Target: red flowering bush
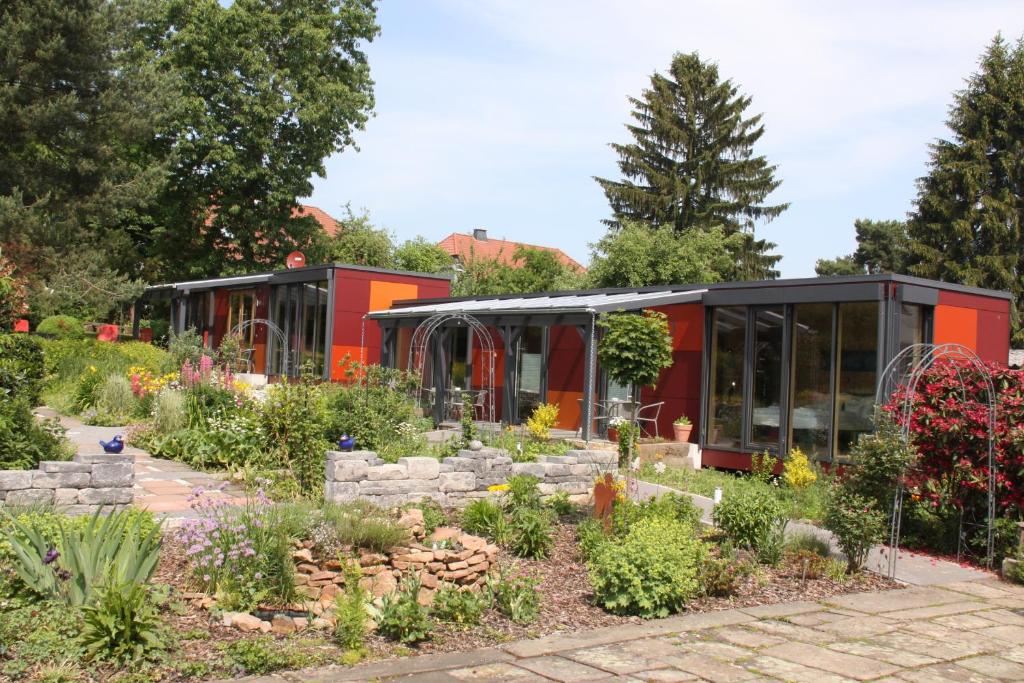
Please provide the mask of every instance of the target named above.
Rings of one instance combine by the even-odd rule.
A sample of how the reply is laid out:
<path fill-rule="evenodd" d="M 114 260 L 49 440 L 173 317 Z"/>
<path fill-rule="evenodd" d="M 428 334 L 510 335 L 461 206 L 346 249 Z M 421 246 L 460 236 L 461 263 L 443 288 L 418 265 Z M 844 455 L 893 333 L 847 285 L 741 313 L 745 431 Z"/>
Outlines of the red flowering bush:
<path fill-rule="evenodd" d="M 988 393 L 984 374 L 965 361 L 940 359 L 923 374 L 916 388 L 909 420 L 911 438 L 919 457 L 909 469 L 906 482 L 912 497 L 936 508 L 950 506 L 963 510 L 984 500 L 988 483 Z M 1024 440 L 1024 371 L 1007 369 L 994 364 L 987 364 L 985 372 L 994 385 L 996 408 L 994 425 L 997 505 L 1001 514 L 1024 509 L 1024 454 L 1020 446 Z M 907 389 L 903 387 L 885 408 L 899 423 L 904 419 L 903 407 Z"/>

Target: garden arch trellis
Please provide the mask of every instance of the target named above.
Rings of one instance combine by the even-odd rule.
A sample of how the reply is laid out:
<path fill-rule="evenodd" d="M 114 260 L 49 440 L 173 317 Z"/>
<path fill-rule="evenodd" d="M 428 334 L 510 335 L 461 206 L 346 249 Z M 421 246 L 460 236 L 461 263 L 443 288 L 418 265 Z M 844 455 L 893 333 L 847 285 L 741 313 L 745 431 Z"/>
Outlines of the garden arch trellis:
<path fill-rule="evenodd" d="M 287 337 L 280 327 L 268 319 L 262 318 L 253 318 L 241 322 L 235 325 L 230 332 L 231 336 L 239 336 L 246 330 L 259 324 L 263 324 L 273 337 L 275 342 L 281 345 L 282 353 L 282 362 L 281 375 L 288 376 L 289 353 Z"/>
<path fill-rule="evenodd" d="M 975 372 L 982 379 L 986 395 L 987 413 L 987 505 L 985 522 L 986 532 L 986 566 L 991 567 L 994 554 L 994 539 L 996 463 L 995 456 L 996 397 L 995 388 L 985 364 L 974 350 L 955 343 L 941 344 L 919 343 L 905 348 L 890 361 L 880 377 L 875 397 L 876 413 L 896 395 L 899 399 L 897 422 L 900 437 L 905 446 L 910 444 L 910 422 L 914 412 L 915 397 L 922 378 L 938 361 L 949 361 L 956 370 L 962 400 L 966 399 L 965 371 Z M 895 576 L 900 536 L 903 498 L 905 493 L 905 476 L 900 476 L 894 491 L 890 530 L 888 574 L 891 579 Z M 964 548 L 964 526 L 962 509 L 958 533 L 958 560 Z"/>
<path fill-rule="evenodd" d="M 480 375 L 483 386 L 480 390 L 485 393 L 485 413 L 488 423 L 495 423 L 494 387 L 495 355 L 494 341 L 488 328 L 473 316 L 462 312 L 443 312 L 432 315 L 421 322 L 415 329 L 411 340 L 407 367 L 422 380 L 427 358 L 443 338 L 436 334 L 442 329 L 465 327 L 470 331 L 470 338 L 467 349 L 471 355 L 473 344 L 477 339 L 480 343 L 480 356 L 483 367 Z M 437 405 L 443 403 L 445 386 L 435 386 L 435 415 Z M 443 358 L 443 354 L 439 353 L 432 359 L 435 363 Z"/>

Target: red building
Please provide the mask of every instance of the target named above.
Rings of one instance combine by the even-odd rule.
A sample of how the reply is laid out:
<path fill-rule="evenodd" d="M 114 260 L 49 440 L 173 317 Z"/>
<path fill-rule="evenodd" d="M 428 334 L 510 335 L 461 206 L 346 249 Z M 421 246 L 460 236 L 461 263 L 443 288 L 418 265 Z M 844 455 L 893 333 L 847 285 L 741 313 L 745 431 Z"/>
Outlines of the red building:
<path fill-rule="evenodd" d="M 1006 293 L 895 275 L 862 276 L 564 292 L 470 298 L 406 298 L 387 307 L 369 306 L 385 340 L 381 362 L 406 368 L 416 355 L 409 352 L 416 329 L 428 319 L 439 327 L 431 337 L 431 370 L 427 372 L 436 419 L 444 419 L 452 392 L 486 390 L 483 366 L 494 365 L 494 394 L 487 397 L 504 423 L 520 423 L 541 401 L 560 405 L 559 427 L 578 430 L 586 438 L 607 428 L 609 404 L 632 399 L 645 406 L 649 430 L 670 436 L 674 419 L 686 414 L 693 422 L 705 464 L 736 468 L 749 466 L 749 453 L 767 449 L 785 453 L 795 446 L 825 462 L 846 455 L 859 434 L 871 430 L 875 391 L 882 370 L 900 350 L 916 343 L 960 343 L 977 352 L 985 361 L 1008 362 L 1011 295 Z M 596 359 L 597 317 L 603 312 L 655 309 L 668 315 L 673 341 L 674 364 L 663 371 L 656 387 L 618 387 L 603 373 Z M 492 348 L 492 363 L 483 363 L 483 350 Z"/>
<path fill-rule="evenodd" d="M 197 329 L 209 348 L 216 348 L 227 333 L 239 334 L 251 373 L 273 376 L 296 376 L 307 361 L 324 379 L 341 379 L 344 371 L 338 361 L 347 356 L 365 363 L 378 363 L 380 358 L 381 336 L 378 325 L 365 323 L 364 317 L 368 311 L 387 308 L 396 300 L 443 297 L 450 293 L 450 276 L 412 273 L 340 264 L 329 264 L 273 272 L 155 285 L 146 290 L 144 301 L 166 300 L 170 302 L 171 329 L 178 333 L 190 328 Z"/>

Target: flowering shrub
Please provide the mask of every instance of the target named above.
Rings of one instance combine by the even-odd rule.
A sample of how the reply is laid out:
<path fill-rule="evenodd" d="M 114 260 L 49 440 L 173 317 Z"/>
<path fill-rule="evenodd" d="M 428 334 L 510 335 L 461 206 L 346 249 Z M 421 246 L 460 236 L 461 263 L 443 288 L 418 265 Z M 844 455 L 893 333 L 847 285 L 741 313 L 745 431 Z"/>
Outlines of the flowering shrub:
<path fill-rule="evenodd" d="M 131 384 L 132 392 L 139 398 L 161 391 L 165 386 L 176 386 L 179 377 L 178 373 L 167 373 L 159 375 L 145 367 L 136 365 L 129 368 L 128 373 L 128 378 Z"/>
<path fill-rule="evenodd" d="M 247 498 L 244 506 L 237 507 L 219 490 L 210 492 L 198 487 L 190 498 L 190 504 L 197 516 L 184 521 L 178 532 L 194 579 L 202 590 L 217 595 L 223 608 L 249 610 L 268 599 L 290 602 L 294 595 L 294 567 L 291 557 L 291 543 L 283 529 L 277 525 L 273 507 L 261 489 Z"/>
<path fill-rule="evenodd" d="M 556 404 L 541 403 L 534 410 L 527 421 L 527 427 L 531 435 L 538 439 L 547 439 L 550 434 L 550 430 L 557 424 L 559 412 L 559 406 Z"/>
<path fill-rule="evenodd" d="M 937 509 L 945 499 L 959 509 L 976 505 L 987 489 L 988 467 L 988 414 L 985 378 L 966 362 L 939 360 L 922 376 L 912 400 L 912 412 L 908 427 L 919 457 L 908 472 L 906 482 L 911 492 Z M 996 391 L 995 445 L 997 505 L 1005 511 L 1024 509 L 1024 451 L 1020 447 L 1022 436 L 1020 425 L 1024 424 L 1024 371 L 1002 368 L 990 363 L 986 369 Z M 905 390 L 899 390 L 884 410 L 900 421 Z"/>

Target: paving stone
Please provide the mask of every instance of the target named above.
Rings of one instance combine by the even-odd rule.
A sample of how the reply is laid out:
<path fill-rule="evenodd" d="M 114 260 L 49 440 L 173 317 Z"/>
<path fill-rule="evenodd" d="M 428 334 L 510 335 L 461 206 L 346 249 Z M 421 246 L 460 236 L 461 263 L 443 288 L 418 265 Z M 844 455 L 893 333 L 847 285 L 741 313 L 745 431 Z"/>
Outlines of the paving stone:
<path fill-rule="evenodd" d="M 661 669 L 638 672 L 632 676 L 633 678 L 650 683 L 674 683 L 682 681 L 689 681 L 698 680 L 696 675 L 675 669 Z"/>
<path fill-rule="evenodd" d="M 760 618 L 776 618 L 821 611 L 826 609 L 821 603 L 803 601 L 799 602 L 782 603 L 745 608 L 739 610 L 745 613 Z"/>
<path fill-rule="evenodd" d="M 851 640 L 829 644 L 828 648 L 837 651 L 869 658 L 873 658 L 903 667 L 917 667 L 936 663 L 941 661 L 934 657 L 913 652 L 885 646 L 869 640 Z"/>
<path fill-rule="evenodd" d="M 811 627 L 842 620 L 847 619 L 852 615 L 831 611 L 820 611 L 801 614 L 797 614 L 785 617 L 785 621 L 798 625 Z M 856 616 L 862 619 L 864 618 L 862 614 Z"/>
<path fill-rule="evenodd" d="M 867 680 L 891 674 L 899 670 L 899 666 L 864 657 L 839 652 L 811 644 L 801 643 L 786 643 L 765 649 L 764 654 L 776 658 L 819 669 L 858 680 Z"/>
<path fill-rule="evenodd" d="M 1001 657 L 986 655 L 958 660 L 956 665 L 995 678 L 1010 680 L 1024 680 L 1024 665 Z"/>
<path fill-rule="evenodd" d="M 958 602 L 884 613 L 885 618 L 897 620 L 908 620 L 929 619 L 940 616 L 968 613 L 990 608 L 989 604 L 978 601 Z"/>
<path fill-rule="evenodd" d="M 986 612 L 977 613 L 953 615 L 937 618 L 932 620 L 933 623 L 938 624 L 944 627 L 960 630 L 967 630 L 984 628 L 998 625 L 997 622 L 985 618 Z"/>
<path fill-rule="evenodd" d="M 859 617 L 847 617 L 819 625 L 816 628 L 847 638 L 865 638 L 890 632 L 899 628 L 899 624 L 879 617 L 863 616 Z"/>
<path fill-rule="evenodd" d="M 1005 643 L 1015 645 L 1024 644 L 1024 627 L 1009 625 L 974 630 L 973 632 L 984 638 L 992 638 Z"/>
<path fill-rule="evenodd" d="M 952 663 L 943 663 L 921 668 L 902 672 L 900 676 L 903 680 L 921 683 L 989 683 L 992 679 L 988 676 L 964 668 Z"/>
<path fill-rule="evenodd" d="M 626 644 L 617 643 L 574 651 L 563 655 L 583 664 L 615 674 L 630 674 L 649 669 L 666 668 L 670 665 L 665 663 L 671 655 L 661 655 L 646 656 L 636 652 Z"/>
<path fill-rule="evenodd" d="M 744 627 L 728 627 L 711 632 L 715 637 L 723 641 L 743 647 L 756 649 L 786 642 L 785 638 L 771 635 L 751 630 Z"/>
<path fill-rule="evenodd" d="M 962 593 L 985 599 L 995 599 L 1008 597 L 1013 595 L 1013 591 L 1008 590 L 1001 586 L 995 586 L 982 581 L 967 581 L 965 582 L 959 582 L 947 583 L 942 585 L 943 589 Z"/>
<path fill-rule="evenodd" d="M 750 628 L 772 635 L 780 637 L 788 641 L 799 641 L 815 643 L 827 643 L 835 640 L 835 635 L 810 628 L 795 625 L 780 621 L 766 620 L 749 624 Z"/>
<path fill-rule="evenodd" d="M 744 665 L 749 670 L 794 683 L 845 683 L 854 679 L 838 676 L 788 661 L 769 656 L 760 655 L 748 661 Z"/>
<path fill-rule="evenodd" d="M 1024 646 L 1016 646 L 1011 648 L 1000 650 L 998 653 L 1000 657 L 1019 663 L 1024 664 Z"/>
<path fill-rule="evenodd" d="M 710 656 L 720 660 L 731 661 L 748 657 L 753 655 L 753 652 L 745 648 L 723 642 L 707 641 L 701 641 L 686 644 L 682 646 L 686 650 L 695 654 Z"/>
<path fill-rule="evenodd" d="M 902 650 L 947 661 L 973 655 L 981 654 L 989 650 L 985 649 L 1003 647 L 998 641 L 984 644 L 965 639 L 960 635 L 956 640 L 942 641 L 909 632 L 895 632 L 870 639 L 874 642 L 893 649 Z"/>
<path fill-rule="evenodd" d="M 995 609 L 984 612 L 980 616 L 1000 624 L 1024 626 L 1024 616 L 1015 612 L 1005 609 Z"/>
<path fill-rule="evenodd" d="M 573 681 L 588 681 L 607 678 L 608 672 L 585 665 L 573 660 L 557 656 L 545 656 L 540 657 L 517 660 L 515 665 L 553 680 L 566 682 Z"/>
<path fill-rule="evenodd" d="M 931 587 L 926 587 L 868 593 L 852 594 L 830 598 L 829 602 L 839 607 L 853 609 L 857 611 L 873 614 L 926 607 L 939 604 L 962 601 L 961 595 L 953 592 Z"/>
<path fill-rule="evenodd" d="M 451 670 L 445 672 L 452 678 L 462 681 L 472 681 L 480 683 L 501 683 L 505 681 L 529 681 L 544 680 L 536 674 L 509 663 L 497 663 Z"/>
<path fill-rule="evenodd" d="M 665 659 L 675 668 L 694 674 L 703 679 L 714 681 L 718 683 L 729 683 L 749 680 L 755 676 L 753 672 L 736 665 L 718 660 L 712 657 L 698 654 L 689 654 Z"/>

